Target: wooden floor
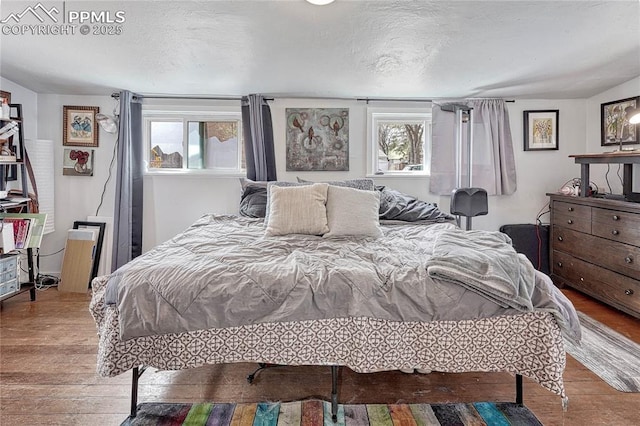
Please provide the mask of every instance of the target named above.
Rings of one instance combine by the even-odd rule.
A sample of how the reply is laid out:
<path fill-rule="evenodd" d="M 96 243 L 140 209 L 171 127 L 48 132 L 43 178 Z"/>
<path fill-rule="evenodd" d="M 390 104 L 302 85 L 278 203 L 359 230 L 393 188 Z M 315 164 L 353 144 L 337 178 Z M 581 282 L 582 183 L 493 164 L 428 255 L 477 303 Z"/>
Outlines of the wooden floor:
<path fill-rule="evenodd" d="M 30 302 L 28 292 L 2 302 L 0 321 L 0 425 L 117 425 L 128 416 L 130 400 L 130 373 L 113 378 L 99 378 L 95 373 L 97 338 L 95 326 L 88 310 L 90 295 L 62 293 L 51 289 L 37 294 L 37 302 Z M 331 383 L 330 369 L 326 367 L 281 367 L 261 372 L 252 386 L 245 381 L 246 375 L 256 366 L 250 363 L 207 367 L 177 372 L 148 371 L 141 378 L 139 401 L 190 401 L 251 402 L 269 400 L 293 400 L 313 397 L 329 399 Z M 509 401 L 514 399 L 514 378 L 508 374 L 486 373 L 409 375 L 395 371 L 372 374 L 357 374 L 347 369 L 341 369 L 339 393 L 340 403 L 420 402 Z M 640 425 L 640 393 L 622 393 L 612 388 L 569 356 L 564 376 L 566 389 L 570 399 L 568 411 L 562 412 L 561 399 L 525 378 L 524 395 L 525 403 L 545 425 Z M 640 321 L 571 290 L 563 290 L 577 308 L 635 341 L 640 343 Z"/>

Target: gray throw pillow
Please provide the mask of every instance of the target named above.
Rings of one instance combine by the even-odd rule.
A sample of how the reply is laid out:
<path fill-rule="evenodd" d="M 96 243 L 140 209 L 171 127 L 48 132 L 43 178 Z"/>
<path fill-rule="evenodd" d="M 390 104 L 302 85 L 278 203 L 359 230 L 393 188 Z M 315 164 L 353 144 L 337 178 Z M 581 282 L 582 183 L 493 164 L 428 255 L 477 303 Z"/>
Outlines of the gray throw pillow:
<path fill-rule="evenodd" d="M 356 179 L 352 179 L 337 181 L 322 182 L 330 185 L 354 188 L 364 190 L 375 190 L 375 186 L 372 179 L 362 178 L 358 178 Z M 304 180 L 298 177 L 298 182 L 278 181 L 271 181 L 267 183 L 265 216 L 265 225 L 269 218 L 270 202 L 270 195 L 269 186 L 274 185 L 282 187 L 298 186 L 305 185 L 310 185 L 316 182 Z"/>
<path fill-rule="evenodd" d="M 328 189 L 326 208 L 329 232 L 323 235 L 327 238 L 347 236 L 366 237 L 370 237 L 377 238 L 382 236 L 382 232 L 379 226 L 379 220 L 378 216 L 379 206 L 379 193 L 375 191 L 359 190 L 359 189 L 330 185 Z"/>
<path fill-rule="evenodd" d="M 272 236 L 294 234 L 322 235 L 328 232 L 326 205 L 328 184 L 313 184 L 290 187 L 286 187 L 275 185 L 269 185 L 270 198 L 269 219 L 265 221 L 266 225 L 265 235 Z"/>

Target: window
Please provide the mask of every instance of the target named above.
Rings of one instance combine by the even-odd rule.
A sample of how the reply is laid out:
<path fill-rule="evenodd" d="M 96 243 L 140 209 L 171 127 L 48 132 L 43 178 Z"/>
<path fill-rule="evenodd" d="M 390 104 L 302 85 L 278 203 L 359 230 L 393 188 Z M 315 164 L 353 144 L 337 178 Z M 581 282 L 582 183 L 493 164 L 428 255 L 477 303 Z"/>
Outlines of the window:
<path fill-rule="evenodd" d="M 169 172 L 238 174 L 243 172 L 245 165 L 241 113 L 210 113 L 166 112 L 153 111 L 144 113 L 144 138 L 146 150 L 147 173 Z"/>
<path fill-rule="evenodd" d="M 422 109 L 403 110 L 395 108 L 368 108 L 368 136 L 370 157 L 368 170 L 370 174 L 400 175 L 429 174 L 431 144 L 431 111 Z"/>

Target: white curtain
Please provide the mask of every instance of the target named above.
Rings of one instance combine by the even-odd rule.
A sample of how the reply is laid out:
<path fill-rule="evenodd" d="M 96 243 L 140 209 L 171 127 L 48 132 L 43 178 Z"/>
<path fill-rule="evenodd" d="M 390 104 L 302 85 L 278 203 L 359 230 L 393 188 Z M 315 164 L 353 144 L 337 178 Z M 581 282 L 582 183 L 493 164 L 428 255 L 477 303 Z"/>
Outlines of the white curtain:
<path fill-rule="evenodd" d="M 473 137 L 471 166 L 471 186 L 484 188 L 489 195 L 508 195 L 516 192 L 516 174 L 512 140 L 507 109 L 503 99 L 480 99 L 463 102 L 472 108 L 472 131 Z M 441 195 L 450 195 L 456 184 L 455 145 L 455 126 L 457 126 L 454 113 L 443 111 L 438 105 L 434 105 L 432 113 L 432 146 L 430 192 Z M 462 168 L 463 183 L 466 177 L 469 154 L 466 149 L 467 142 L 466 138 L 467 132 L 465 128 L 462 132 L 463 163 Z"/>

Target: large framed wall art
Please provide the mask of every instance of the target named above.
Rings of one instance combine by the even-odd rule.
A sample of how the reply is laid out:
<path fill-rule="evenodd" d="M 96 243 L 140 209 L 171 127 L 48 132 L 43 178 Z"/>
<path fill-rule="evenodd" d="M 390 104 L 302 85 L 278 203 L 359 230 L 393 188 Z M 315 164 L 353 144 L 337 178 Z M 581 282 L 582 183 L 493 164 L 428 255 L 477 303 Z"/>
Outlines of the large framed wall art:
<path fill-rule="evenodd" d="M 286 108 L 286 115 L 287 124 L 286 129 L 286 171 L 349 171 L 349 108 Z"/>

